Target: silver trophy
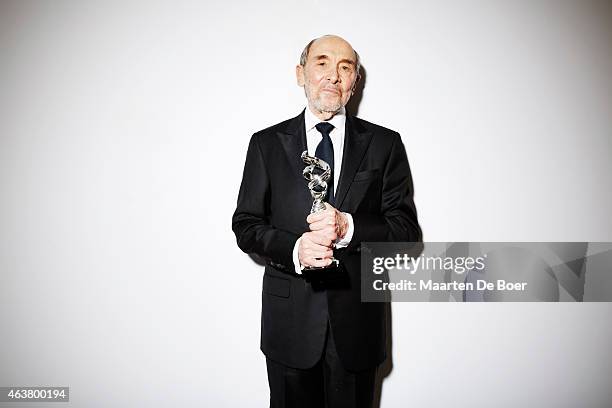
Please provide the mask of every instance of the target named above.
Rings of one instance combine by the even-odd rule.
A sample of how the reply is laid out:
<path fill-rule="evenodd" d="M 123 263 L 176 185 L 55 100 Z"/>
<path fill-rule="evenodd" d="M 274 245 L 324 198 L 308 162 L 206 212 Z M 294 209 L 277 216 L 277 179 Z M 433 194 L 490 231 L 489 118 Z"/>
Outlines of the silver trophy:
<path fill-rule="evenodd" d="M 331 175 L 331 168 L 328 163 L 316 157 L 308 155 L 308 151 L 304 151 L 301 156 L 302 160 L 307 166 L 304 168 L 303 173 L 304 178 L 308 181 L 308 188 L 313 198 L 313 202 L 310 213 L 313 213 L 325 210 L 325 204 L 324 199 L 327 193 L 328 185 L 327 181 Z M 321 269 L 335 267 L 338 265 L 338 260 L 332 257 L 332 263 L 325 267 L 305 267 L 305 269 Z"/>

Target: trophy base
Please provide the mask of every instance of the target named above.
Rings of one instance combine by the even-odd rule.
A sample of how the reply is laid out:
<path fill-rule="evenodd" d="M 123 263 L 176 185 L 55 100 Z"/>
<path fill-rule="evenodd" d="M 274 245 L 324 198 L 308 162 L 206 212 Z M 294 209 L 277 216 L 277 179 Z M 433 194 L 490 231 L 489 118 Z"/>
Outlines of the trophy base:
<path fill-rule="evenodd" d="M 302 270 L 303 271 L 307 270 L 310 271 L 322 270 L 333 269 L 337 268 L 339 263 L 337 259 L 332 259 L 332 261 L 329 265 L 321 267 L 309 266 L 304 267 Z"/>
<path fill-rule="evenodd" d="M 337 280 L 339 275 L 342 273 L 340 264 L 335 258 L 330 265 L 323 267 L 306 267 L 302 270 L 302 274 L 306 281 L 315 284 L 320 284 L 325 282 L 329 282 Z"/>

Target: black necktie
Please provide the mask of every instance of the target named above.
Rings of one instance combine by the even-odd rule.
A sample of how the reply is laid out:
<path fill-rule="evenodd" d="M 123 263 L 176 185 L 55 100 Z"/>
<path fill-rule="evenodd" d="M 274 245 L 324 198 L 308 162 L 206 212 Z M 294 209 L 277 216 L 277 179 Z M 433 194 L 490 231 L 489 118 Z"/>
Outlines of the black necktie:
<path fill-rule="evenodd" d="M 327 182 L 328 184 L 328 202 L 333 205 L 335 201 L 334 190 L 334 155 L 333 144 L 329 134 L 334 129 L 333 125 L 327 122 L 321 122 L 316 125 L 316 129 L 321 133 L 323 137 L 316 149 L 315 156 L 328 163 L 331 168 L 331 175 Z"/>

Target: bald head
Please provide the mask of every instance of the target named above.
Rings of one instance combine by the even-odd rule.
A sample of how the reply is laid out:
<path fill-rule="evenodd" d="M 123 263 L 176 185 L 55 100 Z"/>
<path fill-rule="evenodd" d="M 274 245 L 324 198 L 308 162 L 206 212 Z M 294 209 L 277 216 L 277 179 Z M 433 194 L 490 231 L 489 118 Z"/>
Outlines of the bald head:
<path fill-rule="evenodd" d="M 309 42 L 303 50 L 300 56 L 299 63 L 300 65 L 304 66 L 308 58 L 309 53 L 312 46 L 315 42 L 326 39 L 335 39 L 345 43 L 349 47 L 351 48 L 354 54 L 355 62 L 355 68 L 358 75 L 360 71 L 360 59 L 359 55 L 348 42 L 341 37 L 336 35 L 328 34 L 314 39 Z"/>

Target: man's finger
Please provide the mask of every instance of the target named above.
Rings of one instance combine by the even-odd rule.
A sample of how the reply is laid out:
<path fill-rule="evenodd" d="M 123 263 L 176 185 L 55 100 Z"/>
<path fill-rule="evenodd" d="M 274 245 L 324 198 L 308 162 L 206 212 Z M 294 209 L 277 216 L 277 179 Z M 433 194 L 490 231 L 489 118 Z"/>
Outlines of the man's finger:
<path fill-rule="evenodd" d="M 309 228 L 313 231 L 319 231 L 328 229 L 332 230 L 332 231 L 336 229 L 337 225 L 335 221 L 336 220 L 323 220 L 315 222 L 309 225 Z"/>
<path fill-rule="evenodd" d="M 322 250 L 318 251 L 307 251 L 303 256 L 307 259 L 329 259 L 333 257 L 333 251 L 329 250 Z"/>
<path fill-rule="evenodd" d="M 331 222 L 335 222 L 336 218 L 336 217 L 335 213 L 331 213 L 319 212 L 321 213 L 310 214 L 312 215 L 307 217 L 306 221 L 310 224 L 318 222 L 324 222 L 328 223 Z"/>
<path fill-rule="evenodd" d="M 336 208 L 327 202 L 325 202 L 326 211 L 330 211 L 335 212 Z"/>
<path fill-rule="evenodd" d="M 322 220 L 323 219 L 328 217 L 332 219 L 336 217 L 336 212 L 337 212 L 335 208 L 327 203 L 325 203 L 326 207 L 326 209 L 325 210 L 309 214 L 307 217 L 307 222 L 310 223 Z"/>
<path fill-rule="evenodd" d="M 321 212 L 316 212 L 308 215 L 306 220 L 309 224 L 320 221 L 321 220 L 327 217 L 327 215 L 325 211 L 319 211 Z"/>
<path fill-rule="evenodd" d="M 327 248 L 330 244 L 331 246 L 331 241 L 330 237 L 324 234 L 320 233 L 310 233 L 307 238 L 307 242 L 309 241 L 310 245 L 315 246 L 321 246 Z"/>
<path fill-rule="evenodd" d="M 330 236 L 319 232 L 312 232 L 303 234 L 302 238 L 303 238 L 301 243 L 300 248 L 307 249 L 316 249 L 314 250 L 320 249 L 327 248 L 331 247 L 332 241 Z"/>
<path fill-rule="evenodd" d="M 315 235 L 319 237 L 318 241 L 320 244 L 328 246 L 331 245 L 331 242 L 337 239 L 337 232 L 335 228 L 328 228 L 330 227 L 319 230 L 315 230 L 311 232 Z M 323 239 L 323 241 L 320 240 L 321 236 Z"/>
<path fill-rule="evenodd" d="M 300 246 L 298 254 L 298 257 L 302 265 L 306 265 L 310 264 L 312 260 L 331 259 L 333 256 L 333 252 L 330 248 L 313 244 L 313 245 Z"/>

